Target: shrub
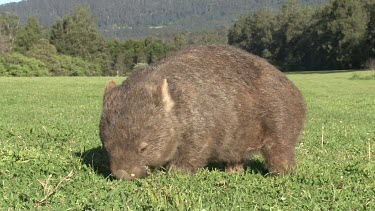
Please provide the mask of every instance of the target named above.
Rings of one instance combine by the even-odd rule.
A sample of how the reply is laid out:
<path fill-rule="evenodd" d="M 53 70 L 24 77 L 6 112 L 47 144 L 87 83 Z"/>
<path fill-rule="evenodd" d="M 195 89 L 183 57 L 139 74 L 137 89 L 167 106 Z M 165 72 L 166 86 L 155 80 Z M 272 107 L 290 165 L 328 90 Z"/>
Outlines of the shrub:
<path fill-rule="evenodd" d="M 53 55 L 52 58 L 51 63 L 48 64 L 51 71 L 52 75 L 57 76 L 93 76 L 100 75 L 101 71 L 100 69 L 100 65 L 96 64 L 92 64 L 82 59 L 77 57 L 73 57 L 65 55 Z"/>
<path fill-rule="evenodd" d="M 25 53 L 29 57 L 37 59 L 45 63 L 51 75 L 56 76 L 89 76 L 100 75 L 101 71 L 100 70 L 100 65 L 91 63 L 84 60 L 80 58 L 66 55 L 58 54 L 55 46 L 51 45 L 48 40 L 42 39 L 35 43 L 30 50 Z"/>
<path fill-rule="evenodd" d="M 30 58 L 18 53 L 12 53 L 8 54 L 5 54 L 1 60 L 0 61 L 0 75 L 5 76 L 15 76 L 19 77 L 36 76 L 48 76 L 49 72 L 47 67 L 43 62 L 33 58 Z"/>
<path fill-rule="evenodd" d="M 349 79 L 354 80 L 375 80 L 375 71 L 364 71 L 360 73 L 354 73 L 352 77 Z"/>
<path fill-rule="evenodd" d="M 3 57 L 0 57 L 0 76 L 8 76 L 6 69 L 4 64 L 5 64 Z"/>

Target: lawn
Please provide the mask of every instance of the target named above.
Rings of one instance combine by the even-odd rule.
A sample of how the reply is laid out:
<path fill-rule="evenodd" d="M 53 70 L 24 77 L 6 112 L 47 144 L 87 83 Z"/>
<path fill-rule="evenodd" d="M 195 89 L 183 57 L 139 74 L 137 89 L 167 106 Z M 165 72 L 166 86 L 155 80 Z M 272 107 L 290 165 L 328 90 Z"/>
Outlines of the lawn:
<path fill-rule="evenodd" d="M 299 87 L 304 95 L 308 110 L 308 115 L 304 132 L 297 147 L 298 168 L 293 175 L 282 177 L 271 177 L 264 174 L 264 168 L 261 156 L 256 156 L 246 172 L 229 174 L 219 170 L 203 169 L 196 174 L 191 176 L 159 171 L 146 178 L 131 182 L 113 180 L 109 175 L 107 161 L 101 150 L 101 144 L 98 134 L 98 125 L 101 109 L 103 88 L 109 78 L 0 78 L 0 199 L 0 210 L 12 209 L 81 210 L 85 209 L 110 210 L 294 210 L 375 210 L 375 80 L 360 80 L 360 71 L 355 78 L 353 72 L 331 73 L 288 74 L 289 78 Z M 119 78 L 115 81 L 119 83 L 124 79 Z"/>

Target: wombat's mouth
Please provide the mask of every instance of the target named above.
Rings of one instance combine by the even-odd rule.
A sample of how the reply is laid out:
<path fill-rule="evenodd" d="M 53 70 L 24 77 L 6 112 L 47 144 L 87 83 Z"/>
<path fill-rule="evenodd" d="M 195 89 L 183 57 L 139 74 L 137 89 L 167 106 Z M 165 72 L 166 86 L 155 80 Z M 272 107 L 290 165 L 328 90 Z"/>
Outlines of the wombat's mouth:
<path fill-rule="evenodd" d="M 133 180 L 139 178 L 143 178 L 147 176 L 148 167 L 146 166 L 142 166 L 144 167 L 136 167 L 131 169 L 130 173 L 122 169 L 117 170 L 112 172 L 113 176 L 114 176 L 118 179 L 123 180 Z"/>

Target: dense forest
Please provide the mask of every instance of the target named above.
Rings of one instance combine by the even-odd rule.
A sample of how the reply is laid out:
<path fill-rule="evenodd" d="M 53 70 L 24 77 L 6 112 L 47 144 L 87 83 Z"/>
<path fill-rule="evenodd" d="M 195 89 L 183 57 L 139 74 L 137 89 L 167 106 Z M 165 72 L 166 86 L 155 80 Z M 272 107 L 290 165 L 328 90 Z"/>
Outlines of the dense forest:
<path fill-rule="evenodd" d="M 43 26 L 50 27 L 58 20 L 60 20 L 65 16 L 72 13 L 76 4 L 84 4 L 88 5 L 97 21 L 99 32 L 106 38 L 117 38 L 122 39 L 146 37 L 152 35 L 161 37 L 172 33 L 183 32 L 211 31 L 227 29 L 232 25 L 234 20 L 241 15 L 248 15 L 262 8 L 277 9 L 288 0 L 185 0 L 181 1 L 171 0 L 109 0 L 104 1 L 100 0 L 25 0 L 18 3 L 11 3 L 0 6 L 0 13 L 5 12 L 18 16 L 24 25 L 30 16 L 34 16 Z M 301 0 L 302 4 L 315 5 L 319 5 L 327 2 L 329 0 Z"/>
<path fill-rule="evenodd" d="M 371 68 L 375 67 L 375 4 L 374 0 L 332 0 L 321 8 L 304 7 L 295 0 L 290 0 L 277 12 L 265 9 L 259 11 L 249 16 L 237 20 L 229 31 L 228 40 L 229 44 L 238 46 L 250 52 L 265 58 L 272 63 L 278 66 L 283 70 L 324 70 L 347 69 Z"/>
<path fill-rule="evenodd" d="M 296 0 L 289 0 L 278 10 L 265 8 L 254 13 L 247 17 L 243 16 L 233 23 L 229 30 L 213 31 L 185 31 L 171 35 L 166 38 L 160 39 L 150 36 L 139 39 L 107 39 L 100 33 L 96 18 L 87 4 L 78 4 L 72 12 L 55 21 L 49 26 L 43 26 L 35 16 L 29 16 L 24 25 L 18 16 L 10 13 L 0 13 L 0 76 L 92 76 L 99 75 L 122 76 L 130 74 L 139 68 L 160 60 L 172 52 L 194 44 L 228 43 L 239 47 L 265 58 L 283 71 L 290 70 L 318 70 L 347 69 L 375 67 L 375 3 L 371 0 L 332 0 L 320 7 L 311 6 L 301 3 Z"/>

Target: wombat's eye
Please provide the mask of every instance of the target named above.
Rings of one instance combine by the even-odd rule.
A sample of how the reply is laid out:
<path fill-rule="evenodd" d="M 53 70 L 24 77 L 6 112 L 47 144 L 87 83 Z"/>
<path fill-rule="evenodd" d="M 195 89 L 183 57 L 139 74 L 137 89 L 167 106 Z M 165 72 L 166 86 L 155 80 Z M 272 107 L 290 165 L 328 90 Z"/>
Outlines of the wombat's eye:
<path fill-rule="evenodd" d="M 141 153 L 145 151 L 148 146 L 148 143 L 142 142 L 140 145 L 140 151 Z"/>

